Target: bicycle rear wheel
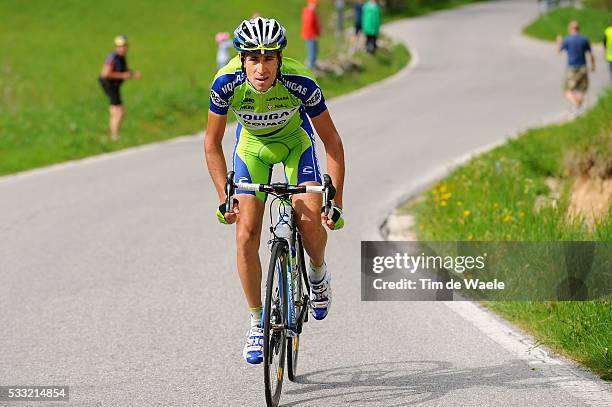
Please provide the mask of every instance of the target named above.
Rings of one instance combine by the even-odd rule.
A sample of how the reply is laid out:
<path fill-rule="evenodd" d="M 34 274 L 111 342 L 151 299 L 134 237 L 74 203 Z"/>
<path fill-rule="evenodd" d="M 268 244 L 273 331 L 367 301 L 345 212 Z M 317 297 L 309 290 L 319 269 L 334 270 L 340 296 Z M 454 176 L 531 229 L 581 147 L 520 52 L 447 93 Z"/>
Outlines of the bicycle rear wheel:
<path fill-rule="evenodd" d="M 264 306 L 264 350 L 263 348 L 265 394 L 267 406 L 272 407 L 278 406 L 281 394 L 286 353 L 287 332 L 286 328 L 287 322 L 287 281 L 288 247 L 286 241 L 276 241 L 272 247 L 266 287 L 266 294 Z"/>

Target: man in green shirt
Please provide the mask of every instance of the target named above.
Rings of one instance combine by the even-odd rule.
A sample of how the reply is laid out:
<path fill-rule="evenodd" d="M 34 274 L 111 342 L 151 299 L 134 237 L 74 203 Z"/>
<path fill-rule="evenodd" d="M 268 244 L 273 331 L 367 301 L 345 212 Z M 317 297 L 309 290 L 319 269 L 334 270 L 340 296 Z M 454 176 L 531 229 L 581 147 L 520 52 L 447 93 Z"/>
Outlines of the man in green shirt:
<path fill-rule="evenodd" d="M 260 240 L 266 195 L 260 192 L 237 191 L 240 196 L 232 212 L 225 212 L 225 185 L 227 170 L 222 144 L 229 109 L 235 114 L 238 121 L 232 164 L 235 182 L 269 183 L 274 163 L 284 163 L 286 180 L 292 185 L 322 185 L 321 176 L 315 148 L 315 135 L 311 123 L 325 146 L 328 171 L 336 188 L 332 210 L 328 216 L 321 214 L 322 196 L 313 194 L 295 195 L 293 201 L 298 227 L 302 235 L 305 249 L 311 259 L 308 273 L 313 317 L 318 320 L 325 318 L 331 304 L 330 274 L 325 263 L 326 232 L 322 224 L 331 230 L 341 229 L 345 223 L 342 217 L 344 170 L 344 153 L 342 141 L 329 114 L 322 91 L 313 76 L 299 61 L 281 55 L 286 44 L 285 29 L 275 20 L 259 17 L 241 22 L 234 34 L 234 46 L 240 53 L 217 73 L 211 87 L 210 104 L 204 147 L 208 169 L 221 202 L 216 214 L 220 224 L 236 224 L 237 268 L 251 316 L 250 327 L 242 357 L 250 364 L 262 363 L 263 345 L 261 288 L 262 273 L 259 255 Z"/>
<path fill-rule="evenodd" d="M 604 47 L 604 56 L 608 62 L 611 82 L 612 84 L 612 16 L 609 21 L 609 24 L 604 33 L 603 43 Z"/>
<path fill-rule="evenodd" d="M 378 4 L 377 0 L 370 0 L 362 7 L 362 29 L 366 38 L 366 51 L 371 54 L 375 54 L 377 47 L 377 40 L 380 30 L 381 16 L 380 7 Z"/>

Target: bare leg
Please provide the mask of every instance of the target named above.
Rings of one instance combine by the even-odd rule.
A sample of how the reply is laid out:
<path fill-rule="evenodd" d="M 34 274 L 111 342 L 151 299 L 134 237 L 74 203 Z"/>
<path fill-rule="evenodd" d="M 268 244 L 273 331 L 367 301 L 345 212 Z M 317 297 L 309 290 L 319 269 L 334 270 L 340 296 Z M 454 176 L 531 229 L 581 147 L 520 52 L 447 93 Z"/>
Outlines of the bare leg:
<path fill-rule="evenodd" d="M 125 114 L 123 105 L 110 105 L 110 124 L 111 138 L 114 140 L 118 140 L 120 136 L 120 130 L 123 118 Z"/>
<path fill-rule="evenodd" d="M 576 105 L 576 103 L 574 99 L 573 92 L 569 91 L 566 91 L 565 94 L 566 99 L 573 105 Z"/>
<path fill-rule="evenodd" d="M 581 92 L 575 92 L 574 95 L 576 105 L 579 109 L 581 107 L 584 101 L 584 94 Z"/>
<path fill-rule="evenodd" d="M 303 195 L 297 195 L 293 197 L 293 201 L 296 214 L 296 221 L 303 238 L 304 247 L 310 258 L 313 265 L 320 266 L 324 263 L 325 249 L 327 241 L 327 233 L 321 222 L 321 218 L 322 196 L 318 194 L 305 194 Z M 301 185 L 321 185 L 315 182 L 306 182 Z"/>
<path fill-rule="evenodd" d="M 262 273 L 259 252 L 263 213 L 265 205 L 261 200 L 252 195 L 240 194 L 239 199 L 240 213 L 236 225 L 237 263 L 238 271 L 242 286 L 249 308 L 261 307 L 261 287 Z"/>

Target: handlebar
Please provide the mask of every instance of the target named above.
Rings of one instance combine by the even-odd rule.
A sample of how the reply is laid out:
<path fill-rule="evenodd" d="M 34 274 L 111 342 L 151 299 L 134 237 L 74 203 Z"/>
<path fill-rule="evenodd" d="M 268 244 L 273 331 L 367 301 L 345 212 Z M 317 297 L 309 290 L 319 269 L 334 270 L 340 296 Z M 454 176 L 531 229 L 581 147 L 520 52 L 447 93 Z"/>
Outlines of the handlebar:
<path fill-rule="evenodd" d="M 306 193 L 318 193 L 323 194 L 324 205 L 321 211 L 328 215 L 332 207 L 332 200 L 335 196 L 336 190 L 332 182 L 331 177 L 327 174 L 323 174 L 323 185 L 318 186 L 304 185 L 290 185 L 286 183 L 260 184 L 244 183 L 236 183 L 233 181 L 234 175 L 234 171 L 230 171 L 227 176 L 225 188 L 226 195 L 225 212 L 231 212 L 234 204 L 234 196 L 236 190 L 271 193 L 277 195 L 292 195 Z"/>

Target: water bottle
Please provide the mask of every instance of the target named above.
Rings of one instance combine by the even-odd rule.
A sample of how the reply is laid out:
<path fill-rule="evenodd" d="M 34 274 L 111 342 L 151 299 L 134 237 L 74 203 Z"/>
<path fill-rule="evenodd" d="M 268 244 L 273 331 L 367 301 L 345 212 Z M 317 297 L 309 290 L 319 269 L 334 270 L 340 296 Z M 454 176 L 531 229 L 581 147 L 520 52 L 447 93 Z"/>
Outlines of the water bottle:
<path fill-rule="evenodd" d="M 291 241 L 292 235 L 292 218 L 291 220 L 292 208 L 289 203 L 280 203 L 278 209 L 277 224 L 275 229 L 275 233 L 277 237 L 288 239 L 286 240 Z"/>

